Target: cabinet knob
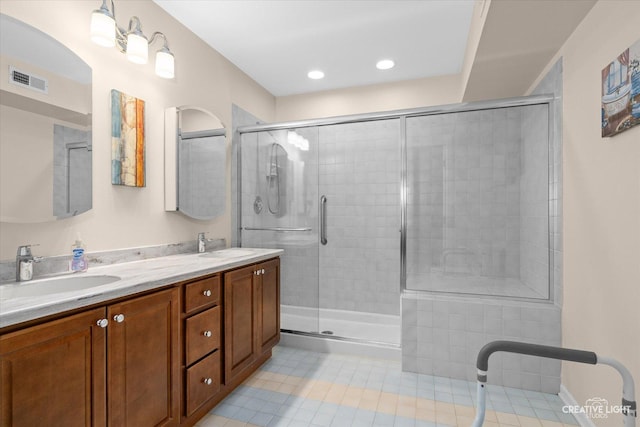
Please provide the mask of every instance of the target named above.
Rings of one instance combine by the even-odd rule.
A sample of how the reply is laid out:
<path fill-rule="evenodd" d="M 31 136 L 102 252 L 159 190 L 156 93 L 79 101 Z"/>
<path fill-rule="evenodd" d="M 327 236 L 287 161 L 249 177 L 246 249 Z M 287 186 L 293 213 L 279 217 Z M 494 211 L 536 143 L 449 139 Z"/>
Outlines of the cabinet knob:
<path fill-rule="evenodd" d="M 102 319 L 100 319 L 96 322 L 98 327 L 105 328 L 107 327 L 109 322 L 108 319 L 104 318 Z"/>
<path fill-rule="evenodd" d="M 265 274 L 265 270 L 263 269 L 261 269 L 261 274 L 265 275 L 263 274 Z"/>
<path fill-rule="evenodd" d="M 212 382 L 212 378 L 204 378 L 203 381 L 204 384 L 207 385 L 211 385 L 213 381 Z"/>
<path fill-rule="evenodd" d="M 212 332 L 209 330 L 205 331 L 204 330 L 203 335 L 208 338 L 212 336 Z"/>
<path fill-rule="evenodd" d="M 203 294 L 206 297 L 210 297 L 212 294 L 211 290 L 208 290 L 208 289 L 204 291 Z"/>
<path fill-rule="evenodd" d="M 122 323 L 124 321 L 125 317 L 123 314 L 118 314 L 113 317 L 113 320 L 118 323 Z"/>

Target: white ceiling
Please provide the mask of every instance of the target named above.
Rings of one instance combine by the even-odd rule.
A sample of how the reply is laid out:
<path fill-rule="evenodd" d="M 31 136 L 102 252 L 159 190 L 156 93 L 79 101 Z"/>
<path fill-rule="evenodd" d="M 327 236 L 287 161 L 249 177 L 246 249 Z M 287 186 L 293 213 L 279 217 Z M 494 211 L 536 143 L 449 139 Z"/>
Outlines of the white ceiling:
<path fill-rule="evenodd" d="M 278 96 L 460 73 L 463 63 L 474 0 L 388 0 L 384 1 L 350 0 L 153 0 L 161 7 L 273 94 Z M 376 61 L 386 58 L 394 59 L 396 65 L 392 70 L 381 71 L 375 68 Z M 323 80 L 309 80 L 306 73 L 313 69 L 320 69 L 326 74 Z M 180 52 L 174 52 L 178 61 Z"/>

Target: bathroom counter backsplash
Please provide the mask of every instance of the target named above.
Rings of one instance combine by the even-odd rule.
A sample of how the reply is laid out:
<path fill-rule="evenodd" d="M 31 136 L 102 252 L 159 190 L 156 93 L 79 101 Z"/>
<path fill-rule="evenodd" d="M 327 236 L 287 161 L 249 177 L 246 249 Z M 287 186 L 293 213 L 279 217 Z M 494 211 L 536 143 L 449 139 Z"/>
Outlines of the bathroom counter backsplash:
<path fill-rule="evenodd" d="M 116 276 L 121 279 L 108 284 L 61 293 L 49 293 L 42 296 L 0 299 L 0 328 L 96 304 L 173 284 L 179 282 L 265 260 L 283 254 L 282 249 L 233 248 L 215 252 L 179 254 L 99 266 L 90 265 L 87 273 L 69 273 L 69 277 Z M 29 286 L 29 281 L 14 286 Z M 42 280 L 38 278 L 32 282 Z"/>

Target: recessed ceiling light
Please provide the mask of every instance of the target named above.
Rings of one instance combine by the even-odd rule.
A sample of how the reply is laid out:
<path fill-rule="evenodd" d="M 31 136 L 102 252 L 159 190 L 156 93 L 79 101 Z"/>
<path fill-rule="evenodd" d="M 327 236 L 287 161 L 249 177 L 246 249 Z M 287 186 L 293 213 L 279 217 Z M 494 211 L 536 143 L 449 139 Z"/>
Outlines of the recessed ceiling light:
<path fill-rule="evenodd" d="M 376 67 L 381 70 L 385 70 L 393 68 L 395 65 L 394 61 L 390 59 L 383 59 L 385 60 L 381 60 L 376 63 Z"/>
<path fill-rule="evenodd" d="M 324 72 L 323 72 L 319 70 L 313 70 L 308 73 L 308 78 L 313 79 L 315 80 L 324 78 Z"/>

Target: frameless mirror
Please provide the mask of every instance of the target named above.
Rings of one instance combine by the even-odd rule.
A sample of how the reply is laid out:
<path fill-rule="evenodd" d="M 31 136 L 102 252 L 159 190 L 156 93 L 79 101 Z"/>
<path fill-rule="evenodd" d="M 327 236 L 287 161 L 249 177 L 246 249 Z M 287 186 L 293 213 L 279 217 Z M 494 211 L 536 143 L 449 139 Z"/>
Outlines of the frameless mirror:
<path fill-rule="evenodd" d="M 178 211 L 192 218 L 205 220 L 214 218 L 224 213 L 226 200 L 226 130 L 219 118 L 204 109 L 186 106 L 176 108 L 172 107 L 165 111 L 165 211 Z"/>
<path fill-rule="evenodd" d="M 77 215 L 92 208 L 92 144 L 91 140 L 92 90 L 92 69 L 69 49 L 53 38 L 33 27 L 6 15 L 0 13 L 0 221 L 11 223 L 26 223 L 45 222 Z"/>

